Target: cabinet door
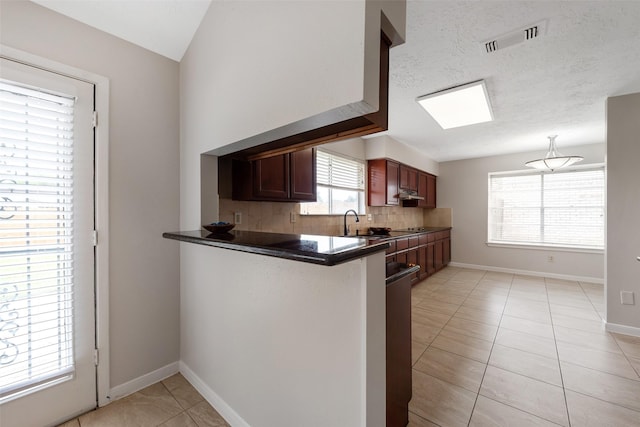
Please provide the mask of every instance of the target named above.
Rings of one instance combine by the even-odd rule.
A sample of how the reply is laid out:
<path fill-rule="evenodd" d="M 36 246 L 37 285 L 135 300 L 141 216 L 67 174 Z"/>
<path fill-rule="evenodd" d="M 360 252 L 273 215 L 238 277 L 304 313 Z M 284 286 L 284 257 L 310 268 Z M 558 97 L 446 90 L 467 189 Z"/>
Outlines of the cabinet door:
<path fill-rule="evenodd" d="M 368 206 L 385 206 L 387 201 L 387 161 L 383 159 L 368 160 L 368 183 L 367 187 L 368 197 Z"/>
<path fill-rule="evenodd" d="M 316 201 L 316 152 L 313 147 L 308 149 L 295 152 L 290 154 L 291 189 L 290 194 L 291 201 Z"/>
<path fill-rule="evenodd" d="M 418 201 L 418 207 L 425 208 L 427 207 L 427 180 L 428 174 L 419 171 L 418 178 L 418 195 L 424 199 Z"/>
<path fill-rule="evenodd" d="M 429 243 L 427 246 L 427 262 L 426 260 L 427 267 L 427 271 L 428 275 L 430 275 L 434 274 L 436 270 L 435 265 L 435 243 Z"/>
<path fill-rule="evenodd" d="M 419 249 L 417 248 L 412 248 L 414 249 L 410 249 L 407 253 L 407 263 L 410 265 L 419 265 Z M 418 281 L 420 272 L 417 272 L 412 276 L 411 281 L 412 284 Z"/>
<path fill-rule="evenodd" d="M 443 267 L 444 249 L 444 242 L 443 240 L 439 240 L 435 242 L 434 255 L 434 261 L 435 271 L 439 270 Z"/>
<path fill-rule="evenodd" d="M 423 245 L 418 248 L 418 262 L 420 266 L 419 279 L 421 280 L 425 279 L 428 275 L 427 264 L 427 245 Z"/>
<path fill-rule="evenodd" d="M 253 161 L 253 196 L 257 199 L 280 200 L 287 200 L 289 197 L 290 167 L 288 154 L 284 154 Z"/>
<path fill-rule="evenodd" d="M 386 201 L 387 205 L 399 205 L 399 200 L 397 196 L 399 192 L 399 171 L 400 167 L 399 163 L 386 160 Z"/>
<path fill-rule="evenodd" d="M 404 190 L 414 191 L 418 191 L 418 172 L 417 170 L 405 165 L 400 165 L 399 170 L 400 178 L 399 183 L 399 187 Z"/>
<path fill-rule="evenodd" d="M 436 208 L 436 177 L 427 173 L 426 182 L 426 194 L 425 198 L 426 202 L 425 208 Z"/>
<path fill-rule="evenodd" d="M 451 260 L 451 242 L 450 238 L 446 238 L 448 239 L 443 240 L 443 266 L 444 266 L 448 265 Z"/>

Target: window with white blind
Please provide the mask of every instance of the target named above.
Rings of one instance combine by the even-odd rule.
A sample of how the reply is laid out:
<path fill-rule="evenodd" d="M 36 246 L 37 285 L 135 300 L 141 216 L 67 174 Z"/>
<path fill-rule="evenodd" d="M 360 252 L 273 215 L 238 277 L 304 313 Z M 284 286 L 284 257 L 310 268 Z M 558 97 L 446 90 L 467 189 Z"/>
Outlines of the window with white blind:
<path fill-rule="evenodd" d="M 0 403 L 25 391 L 72 375 L 74 370 L 72 301 L 74 268 L 72 256 L 74 219 L 73 214 L 74 193 L 73 146 L 74 98 L 42 92 L 0 80 Z"/>
<path fill-rule="evenodd" d="M 301 203 L 301 214 L 344 214 L 347 210 L 352 209 L 359 213 L 365 213 L 365 162 L 338 154 L 318 149 L 316 158 L 317 194 L 317 202 Z"/>
<path fill-rule="evenodd" d="M 488 243 L 544 246 L 602 250 L 604 246 L 605 186 L 604 166 L 597 165 L 553 172 L 522 172 L 489 174 Z"/>

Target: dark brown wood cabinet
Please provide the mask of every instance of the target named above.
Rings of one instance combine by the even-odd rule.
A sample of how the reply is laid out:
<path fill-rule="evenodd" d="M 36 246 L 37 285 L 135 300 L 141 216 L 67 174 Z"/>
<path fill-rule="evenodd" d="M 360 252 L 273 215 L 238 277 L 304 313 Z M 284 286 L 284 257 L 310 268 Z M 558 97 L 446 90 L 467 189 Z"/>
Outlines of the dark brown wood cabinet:
<path fill-rule="evenodd" d="M 234 200 L 278 201 L 292 202 L 299 201 L 316 201 L 316 158 L 315 147 L 300 151 L 277 155 L 252 161 L 233 160 L 232 169 L 232 196 Z"/>
<path fill-rule="evenodd" d="M 450 252 L 451 247 L 450 238 L 450 230 L 435 232 L 434 251 L 434 255 L 433 262 L 435 271 L 439 270 L 446 266 L 450 261 L 451 257 Z"/>
<path fill-rule="evenodd" d="M 299 201 L 316 201 L 317 197 L 316 176 L 316 149 L 308 149 L 290 153 L 290 194 L 289 199 Z"/>
<path fill-rule="evenodd" d="M 449 264 L 451 260 L 451 242 L 450 237 L 446 237 L 443 241 L 443 266 L 445 266 Z"/>
<path fill-rule="evenodd" d="M 426 251 L 426 260 L 424 261 L 426 265 L 427 275 L 428 276 L 433 275 L 436 271 L 434 262 L 435 248 L 435 242 L 431 242 L 427 244 Z"/>
<path fill-rule="evenodd" d="M 288 154 L 284 154 L 263 159 L 252 162 L 253 169 L 252 173 L 253 179 L 253 197 L 259 199 L 270 199 L 285 200 L 289 199 L 290 179 L 290 158 Z"/>
<path fill-rule="evenodd" d="M 394 206 L 399 204 L 399 200 L 397 196 L 399 191 L 399 172 L 400 164 L 394 161 L 385 159 L 377 159 L 368 161 L 368 206 Z"/>
<path fill-rule="evenodd" d="M 400 189 L 410 191 L 418 191 L 418 170 L 405 165 L 401 164 L 399 168 L 399 185 Z"/>
<path fill-rule="evenodd" d="M 397 206 L 401 204 L 407 207 L 436 208 L 436 176 L 427 173 L 390 159 L 376 159 L 368 161 L 368 206 Z M 400 201 L 398 196 L 401 191 L 414 192 L 423 197 L 423 200 Z"/>
<path fill-rule="evenodd" d="M 418 176 L 418 195 L 424 198 L 418 201 L 418 207 L 427 208 L 436 208 L 436 176 L 419 171 Z"/>
<path fill-rule="evenodd" d="M 386 251 L 386 262 L 396 262 L 410 264 L 420 265 L 420 271 L 413 275 L 411 281 L 412 284 L 424 279 L 440 270 L 450 263 L 451 259 L 451 249 L 450 230 L 443 230 L 432 232 L 425 232 L 420 234 L 389 239 L 385 241 L 391 245 Z"/>

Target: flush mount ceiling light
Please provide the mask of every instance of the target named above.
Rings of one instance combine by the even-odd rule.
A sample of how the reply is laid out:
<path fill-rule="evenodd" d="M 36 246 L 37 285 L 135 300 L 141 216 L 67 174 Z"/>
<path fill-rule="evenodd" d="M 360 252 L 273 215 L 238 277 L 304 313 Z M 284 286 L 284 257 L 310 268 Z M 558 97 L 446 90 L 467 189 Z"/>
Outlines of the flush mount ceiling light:
<path fill-rule="evenodd" d="M 419 97 L 415 99 L 436 121 L 443 129 L 447 129 L 491 121 L 493 120 L 493 116 L 485 84 L 483 80 L 481 80 Z"/>
<path fill-rule="evenodd" d="M 526 166 L 544 170 L 544 169 L 553 170 L 569 166 L 584 159 L 580 156 L 565 156 L 558 151 L 555 144 L 556 135 L 548 136 L 549 142 L 549 149 L 544 158 L 531 161 L 525 163 Z"/>

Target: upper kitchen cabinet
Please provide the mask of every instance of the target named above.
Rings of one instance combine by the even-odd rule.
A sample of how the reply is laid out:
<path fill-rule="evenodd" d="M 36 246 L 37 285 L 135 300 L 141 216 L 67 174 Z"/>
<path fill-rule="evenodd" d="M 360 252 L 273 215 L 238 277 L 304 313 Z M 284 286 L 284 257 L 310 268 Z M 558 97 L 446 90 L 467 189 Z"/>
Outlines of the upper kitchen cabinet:
<path fill-rule="evenodd" d="M 424 198 L 418 201 L 418 207 L 425 208 L 436 208 L 436 177 L 433 175 L 425 173 L 420 171 L 418 174 L 418 195 Z"/>
<path fill-rule="evenodd" d="M 389 159 L 368 160 L 368 206 L 397 206 L 401 204 L 406 207 L 436 208 L 436 176 Z M 418 200 L 400 200 L 400 193 L 414 193 L 423 198 Z"/>
<path fill-rule="evenodd" d="M 313 148 L 290 153 L 290 199 L 298 201 L 312 202 L 317 200 L 316 173 L 316 150 Z"/>
<path fill-rule="evenodd" d="M 290 192 L 290 155 L 278 155 L 252 162 L 252 185 L 253 189 L 252 194 L 253 198 L 257 199 L 280 200 L 288 200 Z"/>
<path fill-rule="evenodd" d="M 399 168 L 399 186 L 401 190 L 411 191 L 418 192 L 418 178 L 419 172 L 415 169 L 405 165 L 401 164 Z"/>
<path fill-rule="evenodd" d="M 301 151 L 277 155 L 253 161 L 234 160 L 232 167 L 232 199 L 237 200 L 304 202 L 316 200 L 316 155 L 314 147 Z"/>
<path fill-rule="evenodd" d="M 395 206 L 399 205 L 398 192 L 399 194 L 399 182 L 400 164 L 394 161 L 385 159 L 368 160 L 368 206 Z"/>

